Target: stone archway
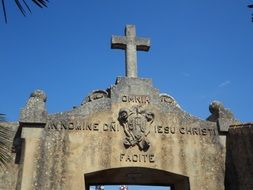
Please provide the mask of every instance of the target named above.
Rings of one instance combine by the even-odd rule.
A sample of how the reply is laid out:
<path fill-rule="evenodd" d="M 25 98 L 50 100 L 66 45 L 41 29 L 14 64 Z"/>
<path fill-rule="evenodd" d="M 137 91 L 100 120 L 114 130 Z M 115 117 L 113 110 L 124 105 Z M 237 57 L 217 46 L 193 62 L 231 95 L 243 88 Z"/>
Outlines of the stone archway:
<path fill-rule="evenodd" d="M 190 190 L 189 179 L 188 177 L 161 170 L 149 168 L 139 167 L 124 167 L 122 168 L 115 168 L 103 170 L 85 174 L 84 176 L 85 180 L 85 184 L 86 190 L 88 190 L 89 186 L 101 184 L 102 185 L 116 185 L 120 184 L 133 185 L 149 185 L 166 186 L 170 186 L 174 190 Z"/>

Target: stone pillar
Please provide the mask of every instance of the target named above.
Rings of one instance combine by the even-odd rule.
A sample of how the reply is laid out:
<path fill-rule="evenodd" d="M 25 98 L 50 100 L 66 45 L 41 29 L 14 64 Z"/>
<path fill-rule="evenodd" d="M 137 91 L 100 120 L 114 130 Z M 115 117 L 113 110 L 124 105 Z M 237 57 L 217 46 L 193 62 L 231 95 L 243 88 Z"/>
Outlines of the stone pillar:
<path fill-rule="evenodd" d="M 226 153 L 226 171 L 225 182 L 226 190 L 252 190 L 253 188 L 253 159 L 253 123 L 245 123 L 247 124 L 234 125 L 229 128 L 227 140 Z"/>
<path fill-rule="evenodd" d="M 21 138 L 24 138 L 23 152 L 23 168 L 21 184 L 21 190 L 34 190 L 36 186 L 33 177 L 36 171 L 36 151 L 39 146 L 39 140 L 42 133 L 44 129 L 40 128 L 29 128 L 25 126 L 24 126 L 22 130 L 22 134 Z"/>
<path fill-rule="evenodd" d="M 21 110 L 20 119 L 19 123 L 22 129 L 21 138 L 25 140 L 22 146 L 22 156 L 23 164 L 21 180 L 21 190 L 32 190 L 36 189 L 36 184 L 34 181 L 34 177 L 36 170 L 37 163 L 36 162 L 36 152 L 40 145 L 39 146 L 40 139 L 43 134 L 45 125 L 47 121 L 47 113 L 45 108 L 46 96 L 44 92 L 40 90 L 36 90 L 31 94 L 29 99 L 25 108 Z"/>

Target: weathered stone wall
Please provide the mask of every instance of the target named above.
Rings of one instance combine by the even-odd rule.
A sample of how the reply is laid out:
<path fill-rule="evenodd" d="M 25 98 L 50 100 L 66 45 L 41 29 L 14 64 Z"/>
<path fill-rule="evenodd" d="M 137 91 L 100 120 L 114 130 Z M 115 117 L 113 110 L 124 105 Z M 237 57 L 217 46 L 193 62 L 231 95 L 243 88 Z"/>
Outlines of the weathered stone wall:
<path fill-rule="evenodd" d="M 202 120 L 191 115 L 182 110 L 173 97 L 166 94 L 160 94 L 158 90 L 152 87 L 151 81 L 147 79 L 119 77 L 115 85 L 106 90 L 98 90 L 93 92 L 83 100 L 80 106 L 66 112 L 48 115 L 45 108 L 46 98 L 45 92 L 35 91 L 28 100 L 27 105 L 21 112 L 19 127 L 16 137 L 20 140 L 17 147 L 17 157 L 19 157 L 19 165 L 13 165 L 9 175 L 3 174 L 4 182 L 0 184 L 8 189 L 39 190 L 52 189 L 56 190 L 73 189 L 87 189 L 87 184 L 105 182 L 109 183 L 122 182 L 136 184 L 140 183 L 174 185 L 175 190 L 191 189 L 212 190 L 223 190 L 225 177 L 226 138 L 225 134 L 228 129 L 227 124 L 236 121 L 231 113 L 226 110 L 221 104 L 216 102 L 210 105 L 211 116 L 207 120 Z M 104 181 L 100 179 L 106 172 L 101 171 L 107 171 L 112 176 L 106 177 Z M 117 171 L 124 172 L 117 176 Z M 143 180 L 143 176 L 149 180 Z M 98 176 L 94 176 L 97 172 Z"/>
<path fill-rule="evenodd" d="M 116 125 L 116 131 L 104 131 L 106 125 L 110 126 L 111 121 L 116 122 L 117 112 L 120 110 L 115 108 L 115 113 L 111 112 L 107 113 L 100 112 L 85 118 L 79 116 L 81 121 L 84 120 L 89 122 L 85 127 L 92 125 L 96 126 L 96 129 L 80 130 L 67 130 L 59 126 L 59 130 L 48 128 L 41 132 L 41 137 L 37 145 L 34 155 L 28 155 L 29 158 L 34 157 L 36 161 L 33 173 L 34 178 L 33 189 L 64 189 L 72 189 L 77 186 L 82 186 L 84 174 L 111 168 L 126 167 L 143 167 L 160 169 L 186 176 L 190 176 L 191 189 L 217 189 L 223 184 L 224 174 L 224 147 L 218 135 L 208 134 L 204 136 L 191 133 L 185 134 L 181 134 L 179 130 L 193 128 L 203 128 L 209 126 L 215 128 L 214 124 L 203 122 L 196 120 L 190 120 L 189 116 L 178 117 L 173 114 L 166 118 L 160 117 L 158 112 L 155 112 L 158 121 L 155 127 L 162 126 L 161 131 L 155 133 L 155 128 L 151 129 L 149 137 L 151 146 L 149 150 L 145 152 L 139 150 L 137 146 L 125 150 L 123 143 L 125 135 L 120 125 Z M 164 127 L 170 127 L 175 126 L 175 134 L 164 133 Z M 74 120 L 78 120 L 77 116 Z"/>
<path fill-rule="evenodd" d="M 24 163 L 21 188 L 26 190 L 33 189 L 83 189 L 85 185 L 85 175 L 94 172 L 114 168 L 140 167 L 160 170 L 189 178 L 190 189 L 215 190 L 224 190 L 225 152 L 225 136 L 220 136 L 217 127 L 217 122 L 205 121 L 192 116 L 182 110 L 173 98 L 165 94 L 159 94 L 158 90 L 152 87 L 151 81 L 147 79 L 131 78 L 122 78 L 117 79 L 116 84 L 106 91 L 99 90 L 92 93 L 82 102 L 81 106 L 77 107 L 70 111 L 46 116 L 44 107 L 45 99 L 44 93 L 40 91 L 33 93 L 21 115 L 22 131 L 22 136 L 25 140 L 24 147 Z M 141 182 L 136 179 L 135 183 Z M 178 189 L 185 189 L 186 186 Z M 169 183 L 178 183 L 174 181 Z"/>
<path fill-rule="evenodd" d="M 248 123 L 250 124 L 246 124 L 231 126 L 229 129 L 227 137 L 227 142 L 226 169 L 226 190 L 253 190 L 253 123 Z"/>

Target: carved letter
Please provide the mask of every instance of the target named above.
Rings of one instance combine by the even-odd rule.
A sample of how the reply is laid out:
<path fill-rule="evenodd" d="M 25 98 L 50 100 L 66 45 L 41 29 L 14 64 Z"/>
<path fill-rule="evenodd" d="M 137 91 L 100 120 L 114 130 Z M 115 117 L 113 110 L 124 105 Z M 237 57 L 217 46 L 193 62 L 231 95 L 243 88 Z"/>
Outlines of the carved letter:
<path fill-rule="evenodd" d="M 120 161 L 122 161 L 124 156 L 126 155 L 124 154 L 120 154 Z"/>
<path fill-rule="evenodd" d="M 134 154 L 132 158 L 133 162 L 137 162 L 138 160 L 138 155 Z"/>
<path fill-rule="evenodd" d="M 86 130 L 90 130 L 91 132 L 92 128 L 92 124 L 87 124 L 86 126 Z"/>
<path fill-rule="evenodd" d="M 192 131 L 193 131 L 193 135 L 196 135 L 194 134 L 198 135 L 199 133 L 198 134 L 198 129 L 197 128 L 193 128 Z"/>
<path fill-rule="evenodd" d="M 186 128 L 182 127 L 180 128 L 179 129 L 179 130 L 181 134 L 185 134 L 185 129 Z"/>
<path fill-rule="evenodd" d="M 74 128 L 74 123 L 72 122 L 70 122 L 68 126 L 69 131 L 70 130 L 73 130 Z"/>
<path fill-rule="evenodd" d="M 164 133 L 167 134 L 169 133 L 169 127 L 167 126 L 165 127 L 164 128 Z"/>
<path fill-rule="evenodd" d="M 103 126 L 103 131 L 108 131 L 108 124 L 105 123 Z"/>
<path fill-rule="evenodd" d="M 93 126 L 93 130 L 95 131 L 99 131 L 99 127 L 98 129 L 99 124 L 98 123 L 94 123 Z"/>
<path fill-rule="evenodd" d="M 150 102 L 150 100 L 148 96 L 146 96 L 146 104 L 149 104 Z"/>
<path fill-rule="evenodd" d="M 127 96 L 123 96 L 122 98 L 122 102 L 127 102 Z"/>
<path fill-rule="evenodd" d="M 171 133 L 174 134 L 175 134 L 175 127 L 171 127 L 170 130 Z"/>
<path fill-rule="evenodd" d="M 110 131 L 112 131 L 116 132 L 116 123 L 114 122 L 112 122 L 110 127 Z"/>
<path fill-rule="evenodd" d="M 155 161 L 154 155 L 152 154 L 150 155 L 149 156 L 149 161 L 150 163 L 154 163 Z"/>
<path fill-rule="evenodd" d="M 162 128 L 162 126 L 158 126 L 157 125 L 158 133 L 163 133 Z"/>
<path fill-rule="evenodd" d="M 202 128 L 201 130 L 201 134 L 204 136 L 207 135 L 207 129 L 206 128 Z"/>
<path fill-rule="evenodd" d="M 144 162 L 146 162 L 147 156 L 148 155 L 142 155 L 144 160 Z"/>
<path fill-rule="evenodd" d="M 187 134 L 189 134 L 189 132 L 192 136 L 192 129 L 191 128 L 187 128 Z"/>
<path fill-rule="evenodd" d="M 127 155 L 126 161 L 127 161 L 131 162 L 131 158 L 130 155 Z"/>
<path fill-rule="evenodd" d="M 137 96 L 136 99 L 136 103 L 142 103 L 141 97 L 142 98 L 141 96 Z"/>

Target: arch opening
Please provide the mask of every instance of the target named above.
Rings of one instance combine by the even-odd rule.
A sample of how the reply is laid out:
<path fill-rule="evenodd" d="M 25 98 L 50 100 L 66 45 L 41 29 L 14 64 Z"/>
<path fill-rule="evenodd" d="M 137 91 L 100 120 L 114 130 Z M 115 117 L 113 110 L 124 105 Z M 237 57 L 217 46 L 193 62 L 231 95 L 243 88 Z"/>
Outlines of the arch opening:
<path fill-rule="evenodd" d="M 189 178 L 186 176 L 180 175 L 162 170 L 148 168 L 138 167 L 125 167 L 123 168 L 115 168 L 103 170 L 85 174 L 84 176 L 85 184 L 85 189 L 88 190 L 90 186 L 101 185 L 122 185 L 120 184 L 129 185 L 135 185 L 158 186 L 164 186 L 171 187 L 171 190 L 190 190 Z"/>

